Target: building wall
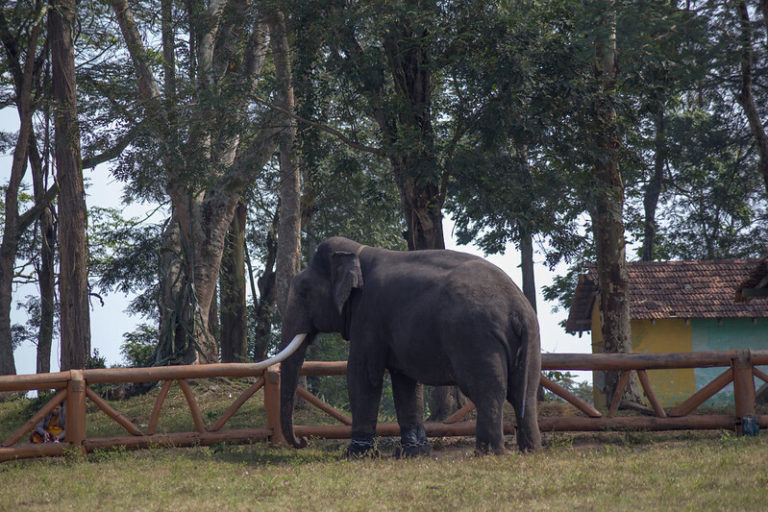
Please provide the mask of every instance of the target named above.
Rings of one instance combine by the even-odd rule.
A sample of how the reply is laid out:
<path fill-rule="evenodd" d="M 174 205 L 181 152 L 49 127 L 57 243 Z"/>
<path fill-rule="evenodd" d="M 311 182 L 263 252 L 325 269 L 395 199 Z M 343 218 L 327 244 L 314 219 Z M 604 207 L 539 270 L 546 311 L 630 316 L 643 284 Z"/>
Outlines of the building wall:
<path fill-rule="evenodd" d="M 768 349 L 768 319 L 720 319 L 693 319 L 692 324 L 692 342 L 693 350 L 700 351 L 763 349 Z M 696 388 L 699 389 L 713 380 L 725 370 L 724 368 L 696 368 L 695 373 Z M 733 385 L 729 383 L 727 387 L 707 401 L 704 406 L 720 407 L 733 405 Z M 756 378 L 755 383 L 757 389 L 765 383 L 761 380 Z M 761 369 L 765 372 L 767 367 L 763 366 Z"/>
<path fill-rule="evenodd" d="M 692 324 L 682 319 L 662 319 L 654 321 L 646 320 L 631 320 L 633 351 L 637 353 L 692 352 Z M 677 369 L 673 370 L 649 370 L 648 374 L 653 390 L 663 407 L 673 407 L 692 395 L 697 389 L 694 370 L 690 369 Z"/>
<path fill-rule="evenodd" d="M 724 319 L 720 320 L 700 319 L 664 319 L 655 321 L 645 320 L 631 320 L 633 349 L 634 353 L 649 353 L 760 349 L 768 349 L 768 319 Z M 663 407 L 670 408 L 680 404 L 723 372 L 726 368 L 699 368 L 674 370 L 649 370 L 648 374 L 653 390 Z M 593 309 L 592 320 L 592 353 L 602 352 L 602 334 L 600 328 L 599 308 L 596 303 Z M 731 384 L 706 402 L 702 407 L 725 407 L 733 405 L 733 386 Z M 602 372 L 593 372 L 594 403 L 599 407 L 606 405 L 606 399 L 602 387 L 604 380 Z M 755 378 L 756 389 L 763 385 L 763 381 Z M 768 367 L 760 367 L 767 372 Z"/>
<path fill-rule="evenodd" d="M 631 320 L 633 353 L 690 352 L 692 348 L 692 326 L 683 319 L 664 319 L 655 321 L 645 320 Z M 695 392 L 696 386 L 694 371 L 690 369 L 679 369 L 677 370 L 649 370 L 648 374 L 653 390 L 663 407 L 672 407 L 680 403 Z M 600 331 L 599 314 L 593 311 L 592 348 L 592 353 L 599 353 L 602 349 L 602 335 Z M 595 404 L 599 406 L 606 404 L 605 394 L 602 388 L 603 379 L 602 372 L 594 372 L 593 376 Z"/>

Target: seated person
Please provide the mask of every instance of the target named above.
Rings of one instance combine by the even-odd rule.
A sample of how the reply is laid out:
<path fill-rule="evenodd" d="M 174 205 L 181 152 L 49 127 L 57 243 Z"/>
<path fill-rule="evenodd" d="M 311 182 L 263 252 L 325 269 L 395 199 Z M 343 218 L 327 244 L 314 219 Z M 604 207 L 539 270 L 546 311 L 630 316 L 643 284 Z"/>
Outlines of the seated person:
<path fill-rule="evenodd" d="M 30 437 L 30 442 L 35 443 L 62 442 L 65 437 L 65 409 L 63 404 L 58 404 L 52 411 L 36 424 L 35 428 Z"/>

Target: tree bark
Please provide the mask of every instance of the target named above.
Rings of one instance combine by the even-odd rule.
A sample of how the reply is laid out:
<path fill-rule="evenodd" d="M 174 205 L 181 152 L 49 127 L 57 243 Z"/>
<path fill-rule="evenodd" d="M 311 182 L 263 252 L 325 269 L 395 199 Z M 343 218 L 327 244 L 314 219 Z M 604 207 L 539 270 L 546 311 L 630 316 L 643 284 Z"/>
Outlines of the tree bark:
<path fill-rule="evenodd" d="M 275 267 L 277 256 L 277 248 L 276 235 L 278 228 L 278 215 L 275 215 L 272 228 L 267 235 L 266 245 L 267 251 L 264 263 L 264 271 L 257 281 L 257 286 L 254 285 L 252 265 L 246 249 L 246 256 L 251 282 L 252 295 L 254 302 L 254 345 L 252 357 L 254 361 L 260 361 L 266 358 L 268 352 L 272 329 L 272 323 L 276 306 L 275 289 Z M 255 287 L 258 286 L 258 294 Z"/>
<path fill-rule="evenodd" d="M 654 100 L 655 121 L 655 150 L 653 174 L 645 189 L 643 202 L 644 206 L 644 232 L 641 261 L 653 261 L 657 229 L 656 211 L 663 184 L 663 175 L 666 158 L 665 123 L 664 101 L 663 96 Z"/>
<path fill-rule="evenodd" d="M 520 242 L 521 263 L 522 277 L 523 293 L 535 311 L 537 310 L 536 297 L 536 290 L 534 268 L 534 259 L 533 240 L 532 235 L 528 232 L 522 232 Z"/>
<path fill-rule="evenodd" d="M 211 331 L 210 318 L 226 235 L 243 191 L 272 155 L 276 146 L 275 137 L 283 128 L 275 123 L 272 113 L 265 115 L 260 132 L 251 138 L 249 145 L 241 144 L 240 131 L 232 128 L 246 123 L 252 92 L 257 84 L 268 46 L 268 31 L 261 15 L 253 25 L 243 11 L 247 3 L 228 6 L 220 0 L 207 3 L 186 2 L 190 21 L 191 76 L 195 84 L 196 103 L 192 106 L 184 131 L 189 134 L 189 147 L 195 151 L 181 151 L 174 121 L 173 101 L 161 101 L 160 90 L 151 70 L 149 54 L 143 45 L 137 25 L 126 0 L 109 0 L 118 21 L 135 69 L 140 97 L 150 124 L 162 149 L 167 177 L 166 189 L 171 199 L 185 249 L 185 267 L 191 287 L 189 304 L 195 310 L 184 315 L 193 318 L 192 343 L 196 349 L 193 362 L 212 362 L 218 360 L 218 347 Z M 168 22 L 170 5 L 165 4 L 163 13 L 163 42 L 169 46 L 174 39 Z M 175 68 L 168 61 L 164 66 L 166 77 L 174 80 Z M 163 53 L 166 60 L 175 58 L 175 52 L 166 46 Z M 166 81 L 166 96 L 174 96 L 174 92 Z M 200 169 L 191 177 L 190 169 Z"/>
<path fill-rule="evenodd" d="M 194 323 L 193 315 L 194 309 L 190 304 L 191 275 L 181 242 L 180 228 L 173 214 L 163 232 L 158 267 L 159 295 L 158 299 L 159 311 L 159 335 L 158 346 L 155 356 L 155 364 L 182 363 L 189 363 L 195 360 L 195 351 L 191 337 Z"/>
<path fill-rule="evenodd" d="M 594 172 L 596 181 L 594 202 L 591 210 L 597 253 L 601 326 L 604 343 L 603 352 L 632 352 L 626 254 L 623 218 L 624 188 L 619 167 L 619 142 L 616 123 L 616 113 L 613 105 L 617 76 L 616 47 L 616 17 L 614 0 L 608 0 L 608 7 L 601 17 L 595 44 L 596 51 L 595 74 L 598 88 L 594 111 L 594 130 L 597 155 L 594 164 Z M 618 379 L 618 372 L 606 372 L 606 394 L 609 404 L 616 390 Z M 640 401 L 637 383 L 633 382 L 628 388 L 623 398 L 633 401 Z"/>
<path fill-rule="evenodd" d="M 301 203 L 300 172 L 296 156 L 293 149 L 296 133 L 295 121 L 290 114 L 294 112 L 295 104 L 287 33 L 284 16 L 281 12 L 272 12 L 268 18 L 271 36 L 271 43 L 277 76 L 278 88 L 276 104 L 286 113 L 282 118 L 283 129 L 279 134 L 280 198 L 275 285 L 277 307 L 284 313 L 290 284 L 300 265 Z"/>
<path fill-rule="evenodd" d="M 247 357 L 247 326 L 245 260 L 244 254 L 245 250 L 246 208 L 242 201 L 237 207 L 235 216 L 231 224 L 225 247 L 220 278 L 221 358 L 222 362 L 245 362 Z"/>
<path fill-rule="evenodd" d="M 758 170 L 763 178 L 768 194 L 768 136 L 763 125 L 756 103 L 753 92 L 753 72 L 752 68 L 754 56 L 752 30 L 750 18 L 746 2 L 738 2 L 737 7 L 740 22 L 741 36 L 741 85 L 740 90 L 736 96 L 746 115 L 754 138 L 759 157 L 758 162 Z M 768 12 L 768 4 L 765 0 L 761 0 L 761 8 L 765 16 Z M 768 28 L 768 20 L 764 20 L 767 28 Z"/>
<path fill-rule="evenodd" d="M 76 6 L 75 0 L 52 0 L 48 18 L 52 60 L 53 95 L 55 103 L 55 151 L 58 183 L 60 188 L 59 201 L 60 276 L 59 280 L 61 331 L 61 358 L 60 369 L 64 371 L 74 368 L 84 368 L 90 354 L 90 328 L 87 271 L 87 261 L 86 210 L 80 152 L 80 136 L 78 124 L 73 41 Z"/>
<path fill-rule="evenodd" d="M 54 329 L 55 301 L 55 281 L 54 252 L 56 244 L 56 233 L 54 224 L 52 207 L 46 197 L 46 186 L 44 178 L 46 174 L 46 170 L 34 145 L 33 137 L 30 141 L 30 160 L 33 176 L 33 187 L 36 204 L 46 204 L 39 217 L 40 246 L 40 260 L 37 268 L 38 282 L 40 293 L 40 323 L 38 333 L 36 368 L 37 373 L 50 373 L 50 363 Z"/>
<path fill-rule="evenodd" d="M 537 310 L 536 295 L 536 289 L 534 269 L 534 259 L 533 236 L 530 229 L 525 225 L 519 222 L 520 240 L 521 266 L 522 274 L 522 285 L 523 293 L 535 311 Z M 528 187 L 532 187 L 532 180 L 528 154 L 528 148 L 526 144 L 518 144 L 518 149 L 521 171 L 524 181 Z"/>
<path fill-rule="evenodd" d="M 29 32 L 23 69 L 15 53 L 18 40 L 11 40 L 6 20 L 2 17 L 3 31 L 3 44 L 14 75 L 17 111 L 19 116 L 20 125 L 11 165 L 11 171 L 5 194 L 5 220 L 0 248 L 0 375 L 15 375 L 16 371 L 11 333 L 11 321 L 10 317 L 15 264 L 20 237 L 30 221 L 21 218 L 19 211 L 18 195 L 23 177 L 26 173 L 30 142 L 33 137 L 32 117 L 33 113 L 33 92 L 35 85 L 35 60 L 38 40 L 41 32 L 41 24 L 39 20 L 34 23 Z M 39 3 L 37 7 L 38 14 L 42 7 Z M 29 212 L 24 217 L 30 217 Z"/>
<path fill-rule="evenodd" d="M 16 372 L 11 331 L 11 309 L 15 262 L 18 249 L 19 229 L 18 195 L 20 183 L 26 171 L 26 145 L 29 138 L 23 134 L 31 125 L 31 114 L 21 110 L 22 125 L 14 153 L 10 179 L 7 186 L 5 196 L 5 220 L 2 241 L 0 248 L 0 375 L 15 375 Z M 22 137 L 26 139 L 23 143 Z"/>

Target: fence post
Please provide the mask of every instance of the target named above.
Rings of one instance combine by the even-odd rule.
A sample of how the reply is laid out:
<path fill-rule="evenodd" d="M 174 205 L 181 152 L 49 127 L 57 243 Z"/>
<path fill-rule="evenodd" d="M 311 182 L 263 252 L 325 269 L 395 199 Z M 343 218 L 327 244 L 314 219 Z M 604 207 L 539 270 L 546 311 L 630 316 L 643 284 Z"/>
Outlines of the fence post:
<path fill-rule="evenodd" d="M 732 362 L 736 424 L 736 429 L 738 433 L 745 435 L 756 435 L 759 429 L 755 417 L 755 393 L 754 380 L 752 370 L 752 364 L 751 351 L 747 350 L 739 350 Z"/>
<path fill-rule="evenodd" d="M 66 410 L 66 440 L 71 446 L 82 447 L 86 437 L 86 405 L 85 400 L 86 396 L 84 376 L 82 370 L 70 370 L 70 378 L 67 385 Z"/>
<path fill-rule="evenodd" d="M 279 444 L 286 445 L 287 443 L 282 433 L 280 422 L 280 365 L 276 364 L 266 369 L 264 375 L 265 384 L 264 387 L 264 405 L 266 413 L 267 427 L 273 431 L 270 440 L 273 444 Z"/>

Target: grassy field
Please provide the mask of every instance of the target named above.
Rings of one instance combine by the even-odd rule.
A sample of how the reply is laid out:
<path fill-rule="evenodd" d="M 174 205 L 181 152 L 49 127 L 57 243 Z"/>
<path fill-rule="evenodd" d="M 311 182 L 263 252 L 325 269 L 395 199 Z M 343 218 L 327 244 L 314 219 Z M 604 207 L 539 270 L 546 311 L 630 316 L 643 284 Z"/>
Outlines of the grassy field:
<path fill-rule="evenodd" d="M 393 460 L 391 442 L 383 441 L 381 459 L 348 461 L 341 456 L 345 443 L 315 440 L 306 450 L 270 447 L 265 444 L 99 452 L 84 457 L 73 453 L 61 458 L 0 463 L 0 511 L 69 510 L 213 510 L 569 510 L 765 510 L 768 497 L 768 436 L 764 433 L 755 438 L 740 438 L 729 432 L 685 433 L 605 433 L 593 435 L 545 434 L 546 448 L 538 454 L 474 457 L 472 440 L 437 440 L 431 457 L 412 460 Z M 0 435 L 6 435 L 30 403 L 15 402 L 0 404 Z M 184 423 L 183 399 L 173 392 L 169 398 L 167 427 L 175 427 Z M 198 393 L 203 406 L 225 408 L 228 402 L 216 399 L 230 391 L 220 388 Z M 116 404 L 130 416 L 151 407 L 152 396 Z M 88 427 L 110 436 L 109 423 L 94 411 Z M 259 415 L 257 400 L 234 423 L 247 422 L 249 416 Z"/>

